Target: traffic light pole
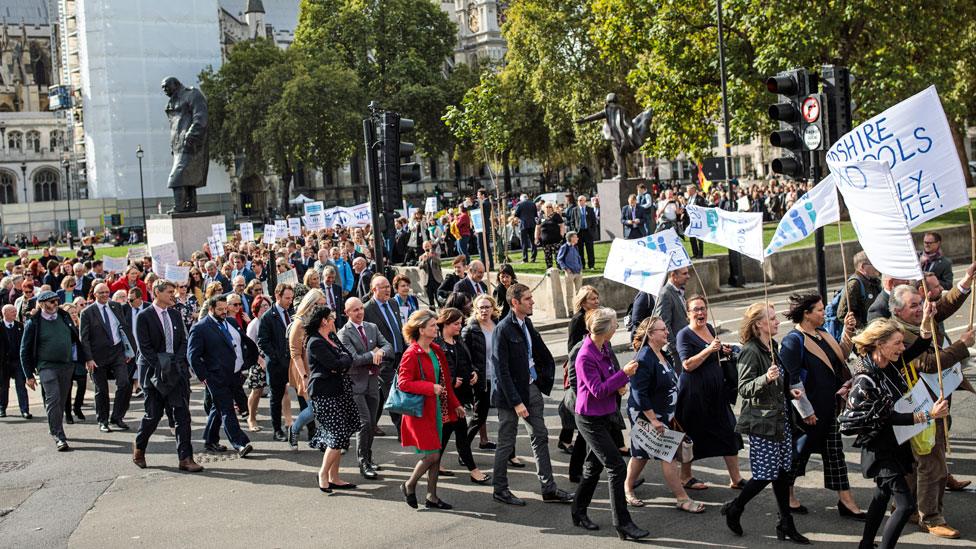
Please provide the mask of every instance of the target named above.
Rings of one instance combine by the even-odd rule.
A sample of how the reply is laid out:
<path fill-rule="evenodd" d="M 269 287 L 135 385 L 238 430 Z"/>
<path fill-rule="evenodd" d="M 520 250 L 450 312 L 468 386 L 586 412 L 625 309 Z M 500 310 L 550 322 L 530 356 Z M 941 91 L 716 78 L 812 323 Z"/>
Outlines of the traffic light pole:
<path fill-rule="evenodd" d="M 828 293 L 826 273 L 825 245 L 824 232 L 823 227 L 820 227 L 815 230 L 815 253 L 817 285 L 818 291 L 824 303 L 828 302 Z M 814 185 L 818 183 L 822 177 L 822 163 L 821 154 L 816 151 L 811 151 L 810 156 L 811 164 L 810 175 Z"/>
<path fill-rule="evenodd" d="M 384 236 L 381 224 L 382 223 L 378 171 L 375 148 L 376 136 L 373 118 L 366 118 L 363 122 L 366 157 L 367 179 L 370 203 L 374 257 L 377 274 L 383 274 L 385 265 L 384 260 L 385 248 L 383 240 Z"/>
<path fill-rule="evenodd" d="M 716 0 L 719 57 L 724 134 L 724 148 L 725 170 L 727 189 L 732 199 L 732 172 L 729 111 L 728 106 L 726 71 L 724 49 L 724 40 L 722 16 L 722 0 Z M 744 286 L 744 279 L 742 271 L 742 259 L 739 253 L 730 249 L 728 253 L 730 274 L 728 280 L 729 286 L 740 287 Z"/>

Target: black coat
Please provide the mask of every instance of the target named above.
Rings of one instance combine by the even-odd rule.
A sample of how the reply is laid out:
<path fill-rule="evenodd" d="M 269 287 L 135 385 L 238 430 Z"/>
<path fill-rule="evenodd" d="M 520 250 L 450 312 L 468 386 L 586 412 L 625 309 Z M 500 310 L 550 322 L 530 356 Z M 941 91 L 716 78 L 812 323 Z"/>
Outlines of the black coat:
<path fill-rule="evenodd" d="M 15 369 L 21 369 L 20 353 L 20 349 L 24 331 L 24 325 L 15 319 L 12 324 L 12 328 L 8 331 L 5 321 L 0 320 L 0 378 L 15 377 Z"/>
<path fill-rule="evenodd" d="M 258 333 L 258 348 L 266 360 L 266 366 L 271 370 L 281 373 L 287 373 L 290 362 L 290 354 L 285 327 L 277 306 L 273 306 L 262 315 Z"/>
<path fill-rule="evenodd" d="M 91 357 L 97 364 L 112 360 L 120 350 L 113 342 L 113 338 L 110 332 L 110 327 L 105 325 L 104 320 L 100 312 L 100 306 L 96 303 L 85 307 L 80 316 L 80 335 L 81 345 L 87 355 Z M 112 314 L 114 314 L 119 325 L 133 347 L 136 343 L 130 320 L 120 304 L 110 301 L 107 304 Z"/>
<path fill-rule="evenodd" d="M 487 349 L 484 334 L 479 323 L 472 318 L 462 331 L 461 338 L 463 340 L 468 353 L 472 370 L 478 374 L 478 381 L 474 387 L 477 390 L 485 390 L 487 386 L 487 362 L 491 349 Z"/>
<path fill-rule="evenodd" d="M 306 345 L 306 351 L 310 373 L 308 383 L 308 393 L 310 397 L 333 397 L 340 396 L 344 389 L 344 378 L 348 376 L 348 371 L 353 362 L 353 357 L 334 334 L 330 334 L 330 338 L 334 346 L 325 341 L 321 336 L 317 335 L 310 337 Z"/>
<path fill-rule="evenodd" d="M 472 300 L 478 295 L 475 288 L 474 283 L 469 277 L 463 277 L 454 285 L 453 292 L 468 295 Z M 482 281 L 477 283 L 481 289 L 481 293 L 487 293 L 487 285 Z"/>
<path fill-rule="evenodd" d="M 513 408 L 519 404 L 528 403 L 530 382 L 529 369 L 529 344 L 513 312 L 500 321 L 493 334 L 492 356 L 495 367 L 496 386 L 492 392 L 492 403 L 497 407 Z M 539 334 L 532 325 L 531 319 L 525 318 L 531 338 L 531 348 L 537 377 L 536 384 L 542 394 L 549 395 L 553 386 L 555 371 L 554 359 Z"/>
<path fill-rule="evenodd" d="M 139 381 L 142 386 L 147 386 L 147 379 L 151 379 L 160 367 L 158 354 L 166 351 L 165 339 L 163 328 L 155 309 L 151 306 L 141 310 L 137 316 L 135 334 L 139 348 Z M 170 322 L 173 329 L 173 338 L 174 360 L 180 363 L 180 368 L 186 377 L 187 384 L 189 379 L 189 366 L 187 360 L 187 339 L 182 319 L 177 311 L 171 308 L 166 311 L 170 318 Z"/>
<path fill-rule="evenodd" d="M 395 352 L 389 355 L 384 355 L 382 363 L 382 367 L 386 368 L 399 366 L 399 356 L 405 351 L 406 347 L 402 333 L 402 327 L 399 314 L 391 300 L 386 303 L 392 312 L 393 331 L 390 325 L 380 309 L 379 303 L 375 300 L 370 300 L 364 307 L 364 316 L 365 320 L 376 325 L 380 332 L 395 350 Z"/>
<path fill-rule="evenodd" d="M 470 383 L 471 374 L 474 371 L 470 354 L 462 337 L 457 337 L 453 345 L 449 344 L 439 336 L 435 341 L 442 349 L 447 359 L 452 379 L 461 379 L 461 385 L 454 387 L 454 394 L 463 405 L 470 405 L 473 401 L 472 385 Z"/>

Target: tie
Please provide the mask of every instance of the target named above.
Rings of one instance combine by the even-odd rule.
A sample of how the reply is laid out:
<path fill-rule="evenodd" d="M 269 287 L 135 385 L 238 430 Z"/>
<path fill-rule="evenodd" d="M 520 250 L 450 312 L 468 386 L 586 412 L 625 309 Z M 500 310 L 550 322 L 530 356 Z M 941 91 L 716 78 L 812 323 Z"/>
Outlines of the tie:
<path fill-rule="evenodd" d="M 522 322 L 522 328 L 525 335 L 529 353 L 529 367 L 530 383 L 534 383 L 537 379 L 537 375 L 532 358 L 532 342 L 529 331 L 527 327 L 527 323 Z"/>
<path fill-rule="evenodd" d="M 477 283 L 473 281 L 471 281 L 471 283 L 475 291 L 475 295 L 479 295 L 482 293 L 481 289 L 480 284 Z"/>
<path fill-rule="evenodd" d="M 226 322 L 217 322 L 228 342 L 233 346 L 233 340 L 228 328 Z"/>
<path fill-rule="evenodd" d="M 335 303 L 334 299 L 333 290 L 331 286 L 328 289 L 328 304 L 330 309 L 335 310 Z"/>
<path fill-rule="evenodd" d="M 380 307 L 384 310 L 384 315 L 392 334 L 392 344 L 394 353 L 398 353 L 398 348 L 396 334 L 398 330 L 398 325 L 394 318 L 393 314 L 388 301 Z"/>
<path fill-rule="evenodd" d="M 631 216 L 632 220 L 636 219 L 636 207 L 631 207 Z"/>
<path fill-rule="evenodd" d="M 163 322 L 163 326 L 166 350 L 167 353 L 174 353 L 174 344 L 171 321 L 167 310 L 162 314 Z"/>
<path fill-rule="evenodd" d="M 361 325 L 359 326 L 358 327 L 358 331 L 360 335 L 364 348 L 364 349 L 368 350 L 368 340 L 363 327 Z"/>
<path fill-rule="evenodd" d="M 283 313 L 283 316 L 286 326 L 290 324 L 290 316 L 287 310 L 282 309 Z"/>
<path fill-rule="evenodd" d="M 108 305 L 102 305 L 101 307 L 103 315 L 103 319 L 105 326 L 106 331 L 112 336 L 112 340 L 114 345 L 116 342 L 116 338 L 113 332 L 108 311 Z"/>

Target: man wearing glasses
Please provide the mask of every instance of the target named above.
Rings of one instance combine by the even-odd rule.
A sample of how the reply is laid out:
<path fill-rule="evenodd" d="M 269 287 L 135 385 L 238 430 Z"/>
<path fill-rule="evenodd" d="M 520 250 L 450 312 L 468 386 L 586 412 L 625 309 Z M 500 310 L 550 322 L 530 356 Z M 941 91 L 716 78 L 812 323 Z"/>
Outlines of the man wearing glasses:
<path fill-rule="evenodd" d="M 133 344 L 135 339 L 128 321 L 121 305 L 110 301 L 110 290 L 107 284 L 101 283 L 95 286 L 94 293 L 96 302 L 83 310 L 80 316 L 80 331 L 81 345 L 85 353 L 89 358 L 85 364 L 86 369 L 91 375 L 95 388 L 95 398 L 96 418 L 101 432 L 106 433 L 112 432 L 108 421 L 118 430 L 125 431 L 129 430 L 123 419 L 130 405 L 131 387 L 130 375 L 127 364 L 135 356 Z M 112 372 L 116 381 L 116 389 L 114 407 L 109 415 L 108 372 Z"/>
<path fill-rule="evenodd" d="M 931 272 L 935 274 L 944 290 L 950 290 L 953 283 L 952 261 L 947 257 L 942 254 L 941 245 L 941 235 L 936 232 L 926 232 L 923 237 L 923 251 L 920 255 L 921 270 L 924 272 Z"/>

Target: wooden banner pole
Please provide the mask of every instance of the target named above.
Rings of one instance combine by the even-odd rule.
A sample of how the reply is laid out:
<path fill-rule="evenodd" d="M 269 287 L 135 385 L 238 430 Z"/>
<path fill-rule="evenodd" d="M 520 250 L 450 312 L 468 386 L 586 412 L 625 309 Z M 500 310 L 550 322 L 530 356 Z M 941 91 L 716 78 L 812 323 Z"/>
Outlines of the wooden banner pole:
<path fill-rule="evenodd" d="M 938 343 L 938 333 L 936 330 L 937 327 L 934 318 L 930 318 L 930 328 L 932 335 L 932 343 L 936 361 L 939 386 L 939 399 L 945 399 L 942 370 L 940 351 Z M 949 439 L 948 422 L 943 418 L 943 424 L 946 443 L 946 454 L 952 453 Z"/>

